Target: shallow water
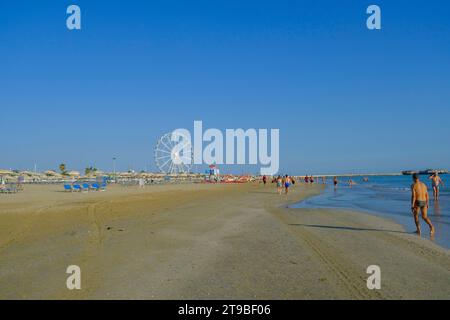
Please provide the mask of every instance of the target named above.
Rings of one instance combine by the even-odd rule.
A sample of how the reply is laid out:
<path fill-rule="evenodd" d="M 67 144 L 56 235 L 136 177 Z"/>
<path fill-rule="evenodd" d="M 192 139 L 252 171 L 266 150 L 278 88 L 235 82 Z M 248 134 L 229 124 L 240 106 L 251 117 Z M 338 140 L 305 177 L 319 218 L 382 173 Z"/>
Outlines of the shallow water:
<path fill-rule="evenodd" d="M 387 217 L 404 226 L 407 231 L 415 232 L 415 226 L 410 207 L 410 186 L 412 182 L 411 176 L 380 176 L 376 177 L 369 177 L 369 182 L 363 182 L 362 178 L 352 178 L 357 184 L 351 187 L 346 183 L 349 179 L 339 178 L 340 183 L 336 189 L 332 186 L 328 185 L 325 191 L 320 195 L 302 201 L 292 206 L 296 208 L 330 208 L 351 209 L 357 211 L 363 211 L 383 217 Z M 434 202 L 431 188 L 431 184 L 427 176 L 421 176 L 421 180 L 428 185 L 430 194 L 430 206 L 428 214 L 436 229 L 434 240 L 437 244 L 450 249 L 450 189 L 446 187 L 441 189 L 439 202 Z M 429 229 L 425 222 L 421 219 L 422 232 L 423 236 L 429 238 Z M 446 174 L 440 177 L 450 185 L 450 180 Z"/>

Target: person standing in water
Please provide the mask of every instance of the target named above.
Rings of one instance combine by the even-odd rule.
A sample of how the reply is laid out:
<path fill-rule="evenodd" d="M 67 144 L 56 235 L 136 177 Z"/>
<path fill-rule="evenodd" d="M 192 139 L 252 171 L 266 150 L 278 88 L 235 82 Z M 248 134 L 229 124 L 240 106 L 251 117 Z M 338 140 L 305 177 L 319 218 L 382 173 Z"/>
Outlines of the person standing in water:
<path fill-rule="evenodd" d="M 430 220 L 427 216 L 429 205 L 429 197 L 427 187 L 425 184 L 420 181 L 418 174 L 413 174 L 413 183 L 411 186 L 411 208 L 414 216 L 414 220 L 417 228 L 416 232 L 419 236 L 421 233 L 419 218 L 419 211 L 421 212 L 422 218 L 428 225 L 430 229 L 430 235 L 433 236 L 435 230 Z"/>
<path fill-rule="evenodd" d="M 350 188 L 356 183 L 350 178 L 348 182 Z"/>
<path fill-rule="evenodd" d="M 444 185 L 444 183 L 442 180 L 439 176 L 437 172 L 434 173 L 434 174 L 429 177 L 429 179 L 431 179 L 433 191 L 433 195 L 435 200 L 439 199 L 439 189 L 441 184 Z"/>
<path fill-rule="evenodd" d="M 338 180 L 336 176 L 334 176 L 333 181 L 334 187 L 337 188 L 338 182 Z"/>

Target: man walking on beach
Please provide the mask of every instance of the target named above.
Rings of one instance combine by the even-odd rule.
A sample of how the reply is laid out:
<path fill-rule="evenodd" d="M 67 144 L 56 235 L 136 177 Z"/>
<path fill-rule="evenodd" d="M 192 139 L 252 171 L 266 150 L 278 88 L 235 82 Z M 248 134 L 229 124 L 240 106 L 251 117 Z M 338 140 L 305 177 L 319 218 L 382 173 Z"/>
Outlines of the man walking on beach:
<path fill-rule="evenodd" d="M 439 177 L 437 172 L 434 173 L 434 174 L 429 177 L 430 180 L 431 178 L 433 191 L 434 198 L 436 201 L 439 197 L 439 189 L 441 184 L 444 185 L 444 184 L 441 178 Z"/>
<path fill-rule="evenodd" d="M 291 178 L 287 175 L 285 175 L 284 183 L 285 189 L 285 194 L 288 194 L 289 192 L 289 188 L 291 185 Z"/>
<path fill-rule="evenodd" d="M 417 230 L 416 232 L 419 236 L 421 233 L 420 224 L 418 215 L 420 209 L 422 216 L 423 220 L 427 223 L 430 228 L 430 232 L 431 236 L 434 235 L 434 227 L 431 222 L 429 218 L 427 217 L 427 213 L 429 205 L 429 197 L 427 187 L 425 184 L 420 181 L 418 174 L 413 174 L 413 180 L 414 182 L 411 187 L 412 194 L 411 199 L 411 206 Z"/>

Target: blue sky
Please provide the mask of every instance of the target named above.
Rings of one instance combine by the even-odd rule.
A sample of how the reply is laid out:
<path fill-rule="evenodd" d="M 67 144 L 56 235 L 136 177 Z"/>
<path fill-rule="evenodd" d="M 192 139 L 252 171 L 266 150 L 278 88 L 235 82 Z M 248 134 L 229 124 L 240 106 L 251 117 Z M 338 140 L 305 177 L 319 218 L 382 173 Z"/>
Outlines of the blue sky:
<path fill-rule="evenodd" d="M 280 171 L 295 174 L 314 173 L 377 172 L 436 167 L 450 168 L 449 127 L 450 105 L 450 4 L 446 1 L 322 1 L 217 1 L 213 0 L 185 1 L 49 1 L 10 1 L 0 0 L 0 168 L 32 169 L 36 162 L 40 170 L 55 168 L 63 161 L 70 168 L 79 170 L 90 165 L 111 171 L 112 157 L 116 155 L 118 169 L 154 170 L 153 148 L 158 137 L 176 128 L 192 128 L 194 120 L 202 120 L 205 128 L 280 128 Z M 382 31 L 369 31 L 366 27 L 366 7 L 376 3 L 382 8 Z M 71 4 L 78 4 L 82 11 L 82 31 L 69 31 L 66 27 L 66 8 Z M 231 167 L 222 171 L 243 170 Z"/>

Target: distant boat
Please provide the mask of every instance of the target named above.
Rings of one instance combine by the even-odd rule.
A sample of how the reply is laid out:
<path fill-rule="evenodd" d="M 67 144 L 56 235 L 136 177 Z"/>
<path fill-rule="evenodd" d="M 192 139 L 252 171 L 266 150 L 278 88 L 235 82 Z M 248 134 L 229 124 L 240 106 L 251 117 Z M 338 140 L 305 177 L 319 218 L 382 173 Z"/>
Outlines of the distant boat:
<path fill-rule="evenodd" d="M 447 174 L 450 172 L 447 170 L 429 169 L 425 170 L 417 171 L 411 170 L 407 170 L 400 172 L 404 175 L 411 175 L 415 174 L 426 175 L 430 175 L 435 173 L 442 174 Z"/>
<path fill-rule="evenodd" d="M 400 172 L 404 175 L 412 175 L 416 173 L 420 173 L 417 171 L 408 170 Z"/>
<path fill-rule="evenodd" d="M 420 171 L 419 174 L 427 175 L 436 174 L 434 173 L 443 174 L 447 174 L 450 172 L 447 170 L 441 170 L 437 169 L 439 170 L 433 169 L 426 169 L 428 170 Z"/>

